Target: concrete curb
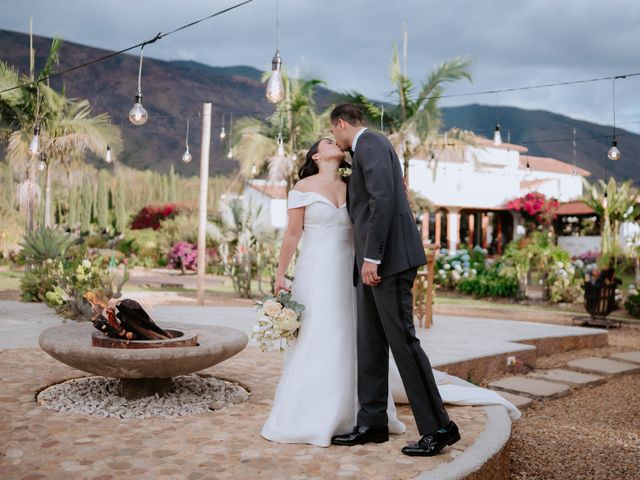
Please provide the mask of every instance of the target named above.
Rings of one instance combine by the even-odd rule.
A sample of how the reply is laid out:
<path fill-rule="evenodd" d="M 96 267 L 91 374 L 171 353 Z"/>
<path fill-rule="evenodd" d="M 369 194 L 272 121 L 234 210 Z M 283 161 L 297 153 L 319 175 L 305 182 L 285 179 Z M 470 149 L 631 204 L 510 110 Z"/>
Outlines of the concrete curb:
<path fill-rule="evenodd" d="M 500 405 L 490 405 L 483 408 L 487 416 L 486 428 L 477 439 L 475 443 L 449 463 L 442 465 L 433 470 L 423 472 L 413 480 L 459 480 L 479 471 L 506 446 L 511 436 L 511 421 L 505 408 Z"/>

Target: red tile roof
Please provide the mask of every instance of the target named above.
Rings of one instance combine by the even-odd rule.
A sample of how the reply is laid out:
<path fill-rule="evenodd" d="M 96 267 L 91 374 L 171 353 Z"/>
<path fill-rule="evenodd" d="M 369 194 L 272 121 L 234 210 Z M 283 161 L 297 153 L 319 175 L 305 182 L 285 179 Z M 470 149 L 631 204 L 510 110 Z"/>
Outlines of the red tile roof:
<path fill-rule="evenodd" d="M 574 201 L 570 202 L 562 203 L 559 207 L 557 211 L 557 215 L 588 215 L 595 214 L 595 211 L 590 207 L 584 203 L 580 201 Z"/>
<path fill-rule="evenodd" d="M 549 157 L 541 157 L 525 155 L 520 155 L 520 169 L 525 169 L 528 161 L 531 170 L 555 173 L 567 174 L 571 174 L 573 166 L 571 164 Z M 588 176 L 592 174 L 583 168 L 576 167 L 576 174 L 582 176 Z"/>
<path fill-rule="evenodd" d="M 475 146 L 482 147 L 486 147 L 498 149 L 509 150 L 514 150 L 523 153 L 528 151 L 528 148 L 524 146 L 508 143 L 503 143 L 498 146 L 494 145 L 493 140 L 485 137 L 478 136 L 474 136 L 472 141 Z"/>

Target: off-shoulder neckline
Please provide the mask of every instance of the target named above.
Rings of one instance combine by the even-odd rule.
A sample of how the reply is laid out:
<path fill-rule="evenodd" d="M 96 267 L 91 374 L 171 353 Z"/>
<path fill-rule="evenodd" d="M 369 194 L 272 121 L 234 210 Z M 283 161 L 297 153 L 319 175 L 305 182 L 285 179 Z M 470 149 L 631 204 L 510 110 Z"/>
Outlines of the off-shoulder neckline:
<path fill-rule="evenodd" d="M 294 192 L 298 194 L 314 194 L 316 195 L 332 206 L 336 209 L 338 210 L 342 208 L 346 207 L 346 202 L 340 206 L 338 206 L 325 196 L 319 193 L 311 191 L 306 192 L 298 191 L 300 190 L 291 189 L 290 193 Z"/>

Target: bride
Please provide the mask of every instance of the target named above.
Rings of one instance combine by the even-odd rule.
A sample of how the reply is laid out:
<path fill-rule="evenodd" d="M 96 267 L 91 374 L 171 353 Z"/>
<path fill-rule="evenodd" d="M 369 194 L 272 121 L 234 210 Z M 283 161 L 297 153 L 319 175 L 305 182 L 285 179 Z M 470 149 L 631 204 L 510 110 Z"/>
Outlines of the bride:
<path fill-rule="evenodd" d="M 351 431 L 355 423 L 359 406 L 357 396 L 356 333 L 356 291 L 353 285 L 354 251 L 352 224 L 346 208 L 347 192 L 346 179 L 338 176 L 338 169 L 350 167 L 341 148 L 331 139 L 323 139 L 311 147 L 299 172 L 300 180 L 288 194 L 288 223 L 281 250 L 274 291 L 288 290 L 285 274 L 301 239 L 302 245 L 295 269 L 292 290 L 292 298 L 305 306 L 298 336 L 284 354 L 282 374 L 277 387 L 272 409 L 261 433 L 265 439 L 282 443 L 306 443 L 325 447 L 330 445 L 333 436 Z M 403 434 L 407 427 L 398 420 L 390 388 L 387 406 L 389 434 Z M 455 392 L 456 403 L 473 404 L 473 400 L 466 402 L 460 392 Z M 392 359 L 392 376 L 395 370 Z M 494 403 L 504 403 L 497 399 Z"/>
<path fill-rule="evenodd" d="M 324 139 L 312 146 L 299 173 L 300 180 L 290 192 L 288 200 L 288 224 L 282 246 L 274 291 L 287 290 L 285 274 L 301 238 L 303 242 L 295 269 L 292 298 L 306 307 L 302 317 L 299 335 L 285 353 L 282 373 L 277 389 L 272 409 L 261 433 L 266 439 L 283 443 L 306 443 L 322 446 L 330 446 L 332 436 L 352 430 L 358 408 L 356 393 L 356 293 L 352 283 L 354 256 L 352 226 L 346 207 L 346 181 L 337 175 L 338 167 L 349 167 L 343 151 L 332 140 Z M 397 418 L 393 400 L 388 402 L 389 427 L 391 433 L 403 433 L 406 427 Z"/>

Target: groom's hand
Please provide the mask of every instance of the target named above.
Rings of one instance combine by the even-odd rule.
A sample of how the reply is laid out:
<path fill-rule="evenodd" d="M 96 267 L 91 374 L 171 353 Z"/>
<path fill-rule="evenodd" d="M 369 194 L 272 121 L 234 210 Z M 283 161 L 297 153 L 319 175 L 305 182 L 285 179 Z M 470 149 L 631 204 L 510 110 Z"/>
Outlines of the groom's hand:
<path fill-rule="evenodd" d="M 371 286 L 375 286 L 379 284 L 382 278 L 378 274 L 378 265 L 371 262 L 365 261 L 362 268 L 361 275 L 362 280 L 365 285 Z"/>

